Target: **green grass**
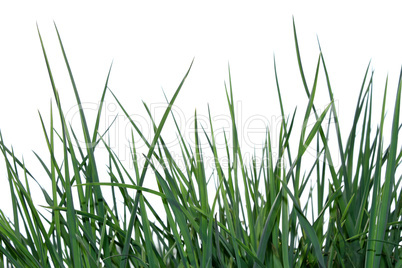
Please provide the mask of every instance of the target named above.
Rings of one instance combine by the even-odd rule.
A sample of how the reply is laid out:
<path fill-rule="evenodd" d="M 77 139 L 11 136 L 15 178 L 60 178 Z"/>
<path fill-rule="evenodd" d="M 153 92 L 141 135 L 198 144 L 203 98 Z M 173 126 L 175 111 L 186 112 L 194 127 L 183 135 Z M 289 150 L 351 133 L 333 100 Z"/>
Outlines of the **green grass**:
<path fill-rule="evenodd" d="M 402 197 L 399 191 L 401 179 L 397 177 L 402 151 L 398 151 L 399 121 L 402 78 L 401 72 L 394 105 L 388 116 L 392 123 L 392 129 L 384 129 L 386 104 L 388 80 L 385 85 L 381 111 L 373 111 L 373 75 L 367 67 L 360 90 L 352 125 L 347 137 L 341 137 L 341 129 L 329 75 L 323 53 L 319 51 L 312 88 L 307 85 L 294 26 L 294 38 L 298 64 L 308 104 L 304 108 L 302 129 L 294 128 L 296 110 L 290 118 L 284 109 L 275 61 L 274 66 L 278 97 L 282 119 L 279 133 L 272 133 L 267 129 L 263 150 L 248 162 L 244 161 L 236 123 L 231 75 L 225 87 L 232 127 L 230 133 L 225 134 L 225 150 L 218 149 L 211 116 L 209 112 L 210 134 L 198 124 L 195 112 L 195 143 L 190 145 L 184 138 L 171 109 L 190 72 L 192 63 L 170 100 L 160 122 L 156 122 L 145 104 L 154 132 L 152 139 L 147 140 L 114 93 L 108 87 L 109 73 L 106 80 L 94 126 L 89 126 L 83 109 L 80 109 L 81 128 L 72 128 L 66 120 L 42 39 L 38 31 L 56 105 L 56 109 L 50 108 L 50 122 L 45 122 L 39 113 L 49 160 L 36 155 L 47 176 L 36 179 L 28 169 L 35 164 L 18 159 L 0 134 L 0 147 L 5 163 L 5 170 L 1 170 L 3 184 L 8 180 L 11 196 L 12 214 L 6 215 L 0 210 L 0 263 L 4 267 L 293 267 L 402 267 Z M 108 129 L 100 131 L 100 116 L 106 94 L 111 94 L 132 125 L 131 157 L 133 169 L 128 169 L 108 144 Z M 175 121 L 180 145 L 179 152 L 174 152 L 165 143 L 161 133 L 169 116 Z M 329 98 L 328 104 L 320 113 L 315 104 L 318 76 L 324 75 Z M 99 162 L 103 162 L 94 151 L 101 145 L 108 151 L 107 178 L 101 180 Z M 57 34 L 78 106 L 81 101 L 57 27 Z M 144 164 L 140 164 L 134 136 L 141 138 L 147 147 Z M 46 204 L 39 206 L 31 193 L 34 183 L 40 187 Z M 204 164 L 205 144 L 215 163 L 211 172 Z M 314 148 L 316 161 L 307 161 L 307 150 Z M 144 188 L 145 179 L 155 181 L 156 189 Z M 333 130 L 337 147 L 329 146 L 329 134 Z M 149 200 L 160 200 L 160 207 L 155 209 Z M 315 190 L 308 193 L 308 182 L 315 182 Z M 384 133 L 390 133 L 390 144 L 384 144 Z M 180 153 L 183 166 L 176 162 L 175 153 Z M 380 113 L 380 122 L 372 122 L 375 113 Z M 86 146 L 79 145 L 78 134 L 84 138 Z M 334 158 L 340 155 L 340 165 L 334 165 Z M 310 117 L 315 119 L 313 124 L 307 124 Z M 272 135 L 279 137 L 274 145 Z M 332 122 L 324 127 L 324 119 Z M 215 192 L 208 190 L 215 184 Z M 222 158 L 229 159 L 228 163 L 223 163 Z M 49 189 L 40 185 L 51 185 Z"/>

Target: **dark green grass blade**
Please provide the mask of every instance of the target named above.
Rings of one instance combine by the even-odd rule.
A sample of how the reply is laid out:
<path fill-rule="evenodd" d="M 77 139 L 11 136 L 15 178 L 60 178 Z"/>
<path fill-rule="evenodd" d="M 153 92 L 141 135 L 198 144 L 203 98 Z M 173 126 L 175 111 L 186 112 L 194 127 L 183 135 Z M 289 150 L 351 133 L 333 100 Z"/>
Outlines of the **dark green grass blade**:
<path fill-rule="evenodd" d="M 208 201 L 207 184 L 205 174 L 205 169 L 202 157 L 202 152 L 200 147 L 200 143 L 199 139 L 198 132 L 197 116 L 195 111 L 195 118 L 194 123 L 195 129 L 196 169 L 196 177 L 198 185 L 201 205 L 201 208 L 204 213 L 209 213 L 209 209 L 210 209 Z M 201 218 L 200 231 L 201 243 L 205 245 L 212 245 L 212 225 L 208 225 L 207 218 L 203 217 Z M 212 248 L 208 248 L 203 250 L 201 262 L 201 267 L 212 267 L 211 254 L 212 256 Z"/>
<path fill-rule="evenodd" d="M 381 253 L 382 252 L 384 243 L 383 242 L 385 233 L 388 227 L 387 227 L 392 197 L 395 178 L 396 153 L 398 142 L 399 126 L 400 104 L 402 84 L 402 68 L 401 68 L 396 99 L 394 113 L 391 136 L 391 140 L 389 156 L 387 162 L 386 172 L 385 176 L 385 180 L 380 198 L 381 198 L 381 202 L 379 207 L 379 211 L 377 220 L 377 224 L 376 239 L 375 248 L 374 267 L 378 267 L 380 263 Z"/>
<path fill-rule="evenodd" d="M 191 236 L 187 224 L 187 220 L 191 220 L 188 218 L 186 219 L 185 215 L 186 211 L 182 209 L 179 203 L 173 194 L 173 193 L 163 177 L 159 173 L 151 162 L 150 165 L 153 170 L 154 171 L 158 181 L 162 188 L 166 196 L 166 200 L 167 200 L 175 216 L 175 223 L 179 226 L 181 233 L 183 237 L 184 243 L 189 261 L 192 267 L 199 267 L 197 258 L 194 251 Z"/>
<path fill-rule="evenodd" d="M 113 64 L 113 62 L 112 62 L 109 69 L 105 84 L 102 94 L 98 111 L 96 119 L 96 121 L 92 137 L 92 144 L 94 144 L 94 149 L 96 146 L 96 138 L 98 134 L 98 131 L 100 122 L 101 114 L 104 103 L 104 101 L 106 93 L 108 86 L 110 75 Z"/>
<path fill-rule="evenodd" d="M 309 96 L 308 86 L 306 80 L 304 73 L 304 71 L 302 65 L 301 56 L 299 51 L 300 51 L 298 43 L 298 39 L 297 38 L 295 22 L 294 17 L 293 18 L 293 30 L 295 42 L 296 50 L 297 54 L 297 58 L 299 67 L 299 71 L 301 75 L 302 80 L 304 87 L 305 90 L 308 96 Z"/>
<path fill-rule="evenodd" d="M 342 173 L 341 173 L 344 177 L 345 189 L 347 199 L 348 198 L 350 198 L 352 188 L 351 187 L 351 181 L 348 175 L 346 166 L 345 153 L 343 148 L 339 121 L 335 105 L 334 97 L 330 82 L 329 76 L 323 55 L 321 52 L 321 56 L 327 83 L 329 96 L 332 103 L 332 108 L 334 116 L 334 120 L 335 124 L 338 143 L 338 147 L 341 159 L 341 163 Z"/>
<path fill-rule="evenodd" d="M 72 258 L 74 263 L 74 267 L 81 267 L 82 265 L 78 244 L 76 239 L 77 229 L 75 218 L 75 213 L 72 195 L 71 190 L 71 186 L 69 176 L 67 149 L 67 145 L 64 141 L 64 158 L 65 164 L 65 179 L 66 185 L 65 185 L 67 200 L 67 219 L 68 227 L 70 235 L 70 242 Z M 61 121 L 64 122 L 64 117 L 62 112 L 59 98 L 50 67 L 45 50 L 41 36 L 38 27 L 38 33 L 40 40 L 50 80 L 53 90 L 60 115 Z M 63 140 L 66 141 L 66 126 L 62 123 L 63 135 Z"/>
<path fill-rule="evenodd" d="M 282 186 L 289 196 L 292 199 L 297 216 L 300 222 L 302 228 L 306 233 L 310 240 L 313 246 L 314 250 L 315 256 L 317 259 L 320 267 L 326 267 L 323 256 L 321 251 L 321 247 L 317 237 L 314 229 L 310 224 L 304 215 L 303 211 L 302 210 L 298 205 L 298 201 L 283 181 L 282 182 Z"/>
<path fill-rule="evenodd" d="M 320 64 L 320 56 L 317 63 L 317 64 L 313 87 L 310 95 L 308 104 L 303 121 L 302 127 L 299 144 L 299 150 L 298 155 L 299 153 L 299 156 L 301 151 L 306 149 L 303 145 L 308 122 L 314 103 L 315 93 L 316 93 L 318 77 Z M 297 163 L 296 170 L 296 174 L 294 182 L 295 195 L 298 199 L 301 194 L 300 189 L 300 184 L 299 179 L 300 181 L 301 159 L 303 158 L 298 158 L 300 159 Z"/>
<path fill-rule="evenodd" d="M 325 155 L 327 159 L 328 165 L 331 175 L 331 177 L 336 188 L 339 188 L 344 181 L 346 188 L 350 189 L 350 183 L 347 177 L 347 173 L 344 154 L 339 128 L 338 118 L 335 112 L 335 105 L 331 87 L 329 81 L 328 73 L 326 67 L 324 59 L 322 54 L 320 45 L 319 44 L 320 49 L 321 57 L 326 77 L 327 84 L 332 106 L 332 113 L 334 114 L 334 118 L 336 127 L 338 144 L 338 148 L 340 152 L 342 165 L 342 171 L 341 173 L 343 176 L 338 178 L 337 172 L 335 171 L 334 166 L 328 144 L 327 139 L 321 127 L 319 129 L 319 133 L 325 149 L 326 153 Z M 305 79 L 301 59 L 299 47 L 297 39 L 296 28 L 293 20 L 293 26 L 295 42 L 296 50 L 300 72 L 303 82 L 307 96 L 310 98 L 310 94 Z M 353 234 L 354 229 L 354 225 L 351 216 L 348 216 L 346 220 L 346 228 L 350 234 Z M 345 193 L 339 201 L 339 205 L 342 212 L 345 208 L 348 199 Z M 313 104 L 312 108 L 317 119 L 318 115 L 315 106 Z M 342 180 L 342 177 L 345 178 Z"/>
<path fill-rule="evenodd" d="M 357 127 L 357 123 L 363 107 L 363 102 L 367 95 L 368 89 L 372 83 L 373 72 L 371 75 L 370 81 L 366 91 L 364 95 L 363 96 L 363 92 L 369 69 L 370 65 L 370 63 L 369 63 L 366 69 L 359 95 L 356 107 L 353 123 L 352 129 L 350 134 L 348 140 L 345 151 L 347 154 L 348 160 L 347 164 L 348 172 L 348 177 L 352 177 L 353 171 L 353 162 L 354 148 L 355 138 Z"/>
<path fill-rule="evenodd" d="M 225 84 L 227 100 L 231 117 L 232 125 L 232 130 L 233 140 L 232 138 L 233 145 L 232 149 L 233 163 L 233 172 L 234 182 L 235 186 L 233 191 L 235 200 L 233 204 L 233 210 L 236 216 L 232 219 L 234 220 L 233 224 L 234 224 L 231 230 L 233 238 L 241 237 L 241 224 L 239 219 L 240 217 L 240 211 L 243 207 L 241 197 L 240 199 L 240 194 L 238 178 L 238 147 L 239 147 L 237 134 L 237 130 L 235 121 L 234 108 L 233 94 L 232 87 L 232 82 L 230 68 L 228 65 L 229 79 L 229 92 L 227 89 L 226 84 Z M 239 249 L 237 247 L 237 243 L 234 243 L 235 258 L 236 262 L 239 267 L 241 266 Z M 247 189 L 247 187 L 244 188 Z"/>
<path fill-rule="evenodd" d="M 86 145 L 87 153 L 89 157 L 88 170 L 90 181 L 99 182 L 98 174 L 94 154 L 94 145 L 92 142 L 89 132 L 85 116 L 83 110 L 81 101 L 78 92 L 74 78 L 63 46 L 59 32 L 55 24 L 55 27 L 58 37 L 60 45 L 62 51 L 66 66 L 68 70 L 70 78 L 73 88 L 78 106 L 79 106 L 80 116 L 82 128 Z M 98 215 L 102 218 L 104 218 L 105 210 L 104 205 L 104 201 L 102 193 L 100 187 L 96 186 L 94 187 L 95 199 L 95 204 Z M 111 266 L 111 262 L 109 258 L 109 241 L 105 240 L 103 245 L 100 246 L 103 248 L 106 260 L 106 266 Z M 102 225 L 102 222 L 99 223 Z"/>
<path fill-rule="evenodd" d="M 259 245 L 257 251 L 257 257 L 260 261 L 260 262 L 264 263 L 264 257 L 266 253 L 267 248 L 269 239 L 277 221 L 277 218 L 279 214 L 280 210 L 282 195 L 283 194 L 279 193 L 278 194 L 274 200 L 265 223 L 263 231 L 261 236 Z M 257 264 L 254 264 L 254 268 L 258 267 Z"/>
<path fill-rule="evenodd" d="M 170 102 L 166 110 L 158 127 L 152 142 L 148 151 L 147 158 L 150 158 L 152 155 L 158 139 L 159 139 L 161 132 L 165 122 L 177 97 L 179 92 L 183 85 L 185 80 L 187 77 L 191 69 L 194 59 L 189 68 L 181 82 Z M 133 229 L 139 203 L 139 199 L 142 192 L 137 192 L 134 203 L 134 206 L 131 212 L 130 219 L 126 236 L 126 242 L 123 247 L 122 254 L 123 257 L 121 261 L 120 267 L 125 268 L 127 264 L 127 257 L 129 249 L 129 238 L 131 237 Z M 145 178 L 146 172 L 148 168 L 149 162 L 146 162 L 143 169 L 138 186 L 142 186 Z"/>
<path fill-rule="evenodd" d="M 162 198 L 166 198 L 164 194 L 158 191 L 157 191 L 147 188 L 140 186 L 129 184 L 120 183 L 106 182 L 101 182 L 97 183 L 84 183 L 81 185 L 94 186 L 108 186 L 119 187 L 123 188 L 134 189 L 138 191 L 151 193 L 152 194 L 158 196 Z M 80 185 L 76 185 L 74 186 L 78 186 Z"/>

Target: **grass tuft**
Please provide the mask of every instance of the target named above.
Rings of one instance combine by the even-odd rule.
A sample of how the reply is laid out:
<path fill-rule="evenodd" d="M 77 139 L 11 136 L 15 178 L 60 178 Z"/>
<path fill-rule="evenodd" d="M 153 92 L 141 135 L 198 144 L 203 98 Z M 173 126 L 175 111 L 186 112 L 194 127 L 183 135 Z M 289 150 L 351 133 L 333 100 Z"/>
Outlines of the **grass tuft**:
<path fill-rule="evenodd" d="M 401 178 L 397 177 L 402 151 L 398 149 L 402 80 L 401 70 L 390 130 L 384 128 L 388 80 L 386 81 L 379 126 L 372 121 L 375 112 L 372 108 L 373 73 L 369 73 L 369 64 L 364 75 L 350 131 L 346 141 L 341 136 L 341 127 L 326 63 L 320 46 L 314 79 L 309 87 L 304 72 L 295 24 L 293 30 L 297 60 L 303 87 L 308 103 L 304 110 L 302 128 L 294 129 L 296 108 L 290 118 L 284 109 L 275 59 L 274 68 L 280 111 L 282 118 L 279 133 L 272 133 L 268 128 L 260 158 L 256 153 L 250 163 L 244 161 L 234 111 L 234 91 L 229 67 L 229 79 L 225 87 L 231 122 L 230 141 L 225 131 L 225 150 L 218 150 L 210 111 L 208 106 L 210 134 L 200 126 L 195 112 L 194 131 L 194 145 L 185 141 L 174 116 L 172 108 L 192 68 L 193 60 L 171 99 L 159 124 L 152 116 L 146 104 L 144 105 L 154 129 L 153 139 L 147 140 L 114 93 L 108 88 L 111 66 L 100 99 L 100 105 L 93 129 L 88 123 L 84 109 L 80 109 L 80 128 L 71 128 L 65 117 L 43 41 L 38 28 L 38 33 L 55 101 L 61 129 L 55 129 L 54 107 L 50 106 L 50 122 L 46 123 L 39 112 L 39 116 L 50 161 L 36 155 L 47 176 L 39 181 L 30 171 L 24 160 L 16 157 L 12 147 L 7 146 L 0 132 L 0 149 L 5 165 L 2 179 L 7 179 L 11 195 L 12 213 L 6 216 L 0 209 L 0 265 L 6 267 L 285 267 L 402 267 L 402 197 L 400 191 Z M 130 150 L 133 170 L 128 170 L 110 146 L 108 139 L 109 125 L 103 134 L 99 129 L 102 106 L 109 92 L 132 125 Z M 175 159 L 173 149 L 166 145 L 162 136 L 162 130 L 169 116 L 175 122 L 183 167 Z M 329 98 L 327 106 L 320 113 L 315 105 L 318 77 L 324 75 Z M 95 152 L 101 143 L 108 152 L 107 179 L 100 179 L 99 159 Z M 59 32 L 55 26 L 59 42 L 78 106 L 82 105 L 77 88 Z M 46 203 L 38 206 L 31 193 L 32 184 L 38 184 Z M 137 152 L 134 136 L 140 137 L 147 147 L 147 153 L 142 156 Z M 211 171 L 205 166 L 205 152 L 213 154 L 214 166 Z M 331 131 L 336 133 L 336 148 L 329 147 L 329 137 Z M 316 159 L 312 162 L 307 160 L 306 151 L 313 148 Z M 144 186 L 145 179 L 154 180 L 156 187 L 152 189 Z M 390 135 L 390 144 L 384 144 L 384 134 L 388 131 Z M 160 208 L 151 207 L 151 200 L 160 200 Z M 340 166 L 334 166 L 334 155 L 340 155 Z M 77 135 L 84 135 L 85 145 L 79 144 Z M 316 186 L 308 192 L 307 182 L 315 182 Z M 50 190 L 41 187 L 45 182 L 50 185 Z M 272 134 L 279 137 L 273 145 Z M 140 157 L 145 157 L 145 163 L 138 162 Z M 298 137 L 298 142 L 292 144 L 294 136 Z M 315 118 L 313 125 L 308 121 L 311 117 Z M 56 153 L 58 147 L 62 148 L 62 154 Z M 211 186 L 215 186 L 215 192 L 210 192 Z M 323 121 L 332 122 L 325 127 Z"/>

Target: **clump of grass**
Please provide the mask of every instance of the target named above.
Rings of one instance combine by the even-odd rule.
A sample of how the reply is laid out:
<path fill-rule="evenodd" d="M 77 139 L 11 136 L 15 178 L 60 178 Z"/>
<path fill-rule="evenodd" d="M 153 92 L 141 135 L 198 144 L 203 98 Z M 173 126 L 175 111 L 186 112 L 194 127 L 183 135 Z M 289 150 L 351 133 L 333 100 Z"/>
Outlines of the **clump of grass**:
<path fill-rule="evenodd" d="M 108 75 L 100 101 L 100 107 L 91 133 L 84 112 L 80 109 L 81 129 L 73 129 L 66 121 L 42 40 L 39 35 L 62 129 L 55 130 L 53 109 L 50 110 L 50 121 L 47 125 L 39 114 L 50 159 L 50 164 L 37 155 L 40 164 L 48 176 L 51 192 L 42 187 L 45 181 L 38 182 L 23 161 L 17 158 L 0 135 L 0 149 L 4 158 L 13 211 L 9 218 L 0 210 L 0 263 L 4 267 L 259 267 L 402 267 L 401 232 L 402 195 L 398 190 L 401 180 L 395 176 L 401 160 L 402 152 L 397 150 L 398 143 L 401 85 L 400 76 L 393 114 L 391 130 L 384 129 L 387 83 L 385 87 L 380 122 L 376 129 L 372 129 L 372 103 L 373 83 L 367 67 L 358 98 L 352 127 L 346 140 L 341 139 L 340 126 L 329 76 L 323 55 L 320 50 L 312 88 L 308 88 L 302 65 L 295 27 L 294 38 L 301 78 L 309 101 L 304 113 L 304 122 L 301 130 L 294 130 L 295 112 L 290 119 L 285 116 L 276 67 L 275 72 L 282 119 L 277 147 L 272 145 L 271 132 L 267 130 L 261 161 L 244 162 L 238 136 L 234 113 L 234 100 L 230 72 L 226 93 L 232 125 L 230 141 L 225 138 L 226 150 L 223 154 L 229 160 L 227 167 L 221 163 L 222 154 L 217 148 L 210 114 L 210 134 L 202 131 L 195 119 L 195 145 L 190 147 L 177 127 L 184 169 L 177 163 L 170 148 L 165 144 L 161 132 L 168 117 L 175 119 L 171 109 L 190 71 L 192 63 L 169 103 L 160 122 L 156 123 L 145 104 L 154 128 L 153 140 L 147 140 L 115 95 L 111 93 L 133 126 L 131 152 L 134 171 L 127 169 L 106 141 L 107 130 L 103 134 L 99 130 L 101 110 L 108 88 Z M 213 178 L 216 185 L 216 193 L 207 193 L 209 178 L 204 162 L 200 136 L 204 134 L 214 158 Z M 319 72 L 325 75 L 330 104 L 319 114 L 314 102 Z M 108 151 L 108 181 L 101 181 L 94 151 L 102 143 Z M 148 148 L 145 164 L 139 165 L 134 134 L 140 136 Z M 30 187 L 35 181 L 40 186 L 47 205 L 37 207 L 32 197 Z M 307 148 L 315 144 L 316 159 L 306 171 L 301 169 Z M 81 102 L 60 36 L 56 28 L 57 34 L 76 98 L 77 104 Z M 309 195 L 306 203 L 300 201 L 310 180 L 316 181 L 316 190 Z M 328 144 L 330 128 L 335 129 L 338 147 L 334 151 Z M 150 204 L 150 199 L 160 199 L 165 213 L 159 213 Z M 157 189 L 146 188 L 143 181 L 151 175 L 157 184 Z M 391 133 L 390 144 L 383 144 L 384 131 Z M 333 163 L 333 154 L 340 154 L 340 164 L 337 168 Z M 290 136 L 300 136 L 297 146 L 291 146 Z M 80 131 L 87 146 L 80 145 L 77 138 Z M 324 128 L 322 122 L 328 117 L 335 121 Z M 63 149 L 62 157 L 54 152 L 58 143 Z M 105 198 L 105 186 L 112 189 L 111 198 Z M 308 129 L 307 122 L 312 115 L 316 122 Z M 312 218 L 307 217 L 308 211 L 312 211 Z M 272 148 L 278 148 L 275 155 Z M 281 165 L 282 161 L 291 165 Z"/>

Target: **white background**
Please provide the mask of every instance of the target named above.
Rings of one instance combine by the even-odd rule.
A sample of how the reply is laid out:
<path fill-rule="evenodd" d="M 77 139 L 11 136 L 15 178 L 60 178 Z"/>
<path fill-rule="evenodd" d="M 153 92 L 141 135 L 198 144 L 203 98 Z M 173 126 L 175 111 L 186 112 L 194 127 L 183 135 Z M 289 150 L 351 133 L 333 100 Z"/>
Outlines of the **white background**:
<path fill-rule="evenodd" d="M 41 111 L 48 128 L 50 103 L 53 96 L 36 28 L 37 22 L 43 38 L 63 107 L 74 125 L 79 117 L 74 117 L 75 101 L 54 28 L 53 20 L 60 32 L 82 101 L 88 105 L 88 116 L 93 119 L 95 114 L 92 110 L 100 98 L 110 64 L 114 61 L 109 86 L 129 113 L 135 116 L 146 116 L 142 100 L 153 107 L 157 120 L 161 119 L 160 103 L 164 103 L 163 90 L 171 98 L 194 57 L 193 68 L 176 102 L 177 111 L 181 112 L 182 131 L 187 134 L 195 108 L 200 115 L 207 115 L 207 103 L 213 116 L 229 116 L 225 93 L 224 81 L 228 82 L 228 63 L 231 69 L 234 97 L 238 104 L 239 115 L 243 118 L 238 126 L 262 130 L 267 124 L 257 120 L 254 125 L 246 125 L 248 118 L 266 119 L 272 124 L 280 114 L 273 67 L 274 53 L 286 113 L 291 114 L 297 105 L 299 116 L 303 116 L 307 100 L 298 68 L 293 35 L 292 16 L 294 16 L 308 85 L 312 86 L 319 53 L 317 35 L 320 40 L 338 107 L 344 142 L 352 121 L 352 117 L 365 70 L 370 60 L 374 76 L 374 113 L 379 114 L 386 77 L 389 73 L 389 88 L 387 111 L 392 114 L 398 77 L 402 60 L 402 19 L 398 5 L 385 2 L 369 2 L 352 4 L 348 1 L 338 1 L 332 5 L 319 2 L 271 4 L 260 1 L 235 2 L 217 1 L 205 1 L 198 3 L 183 1 L 149 2 L 144 4 L 121 1 L 107 3 L 91 1 L 86 3 L 70 1 L 64 5 L 41 1 L 35 3 L 12 1 L 0 7 L 0 129 L 6 145 L 12 145 L 18 158 L 23 156 L 28 166 L 41 182 L 39 163 L 33 155 L 32 149 L 47 160 L 45 141 L 37 112 Z M 127 121 L 120 119 L 113 144 L 124 161 L 126 155 Z M 108 93 L 102 125 L 103 129 L 115 113 L 123 114 L 116 108 L 112 95 Z M 325 80 L 320 79 L 317 95 L 317 106 L 322 108 L 329 103 Z M 241 144 L 249 151 L 264 141 L 263 135 L 244 137 Z M 8 185 L 3 162 L 0 166 L 0 185 Z M 164 132 L 168 138 L 175 128 L 169 128 Z M 8 204 L 7 193 L 3 193 L 3 200 Z M 273 136 L 277 135 L 272 125 Z M 143 127 L 148 128 L 144 120 Z"/>

